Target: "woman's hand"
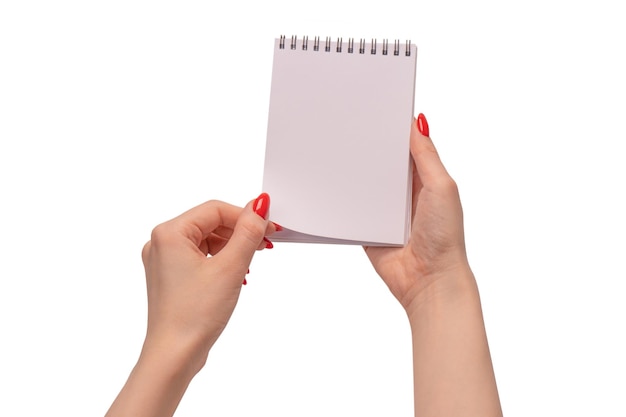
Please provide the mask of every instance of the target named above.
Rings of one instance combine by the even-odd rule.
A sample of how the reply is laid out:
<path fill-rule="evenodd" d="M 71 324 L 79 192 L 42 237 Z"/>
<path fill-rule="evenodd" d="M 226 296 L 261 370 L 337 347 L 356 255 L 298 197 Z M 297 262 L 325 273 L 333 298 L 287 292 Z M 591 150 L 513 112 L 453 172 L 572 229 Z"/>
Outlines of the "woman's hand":
<path fill-rule="evenodd" d="M 225 327 L 236 305 L 247 272 L 255 250 L 266 248 L 267 242 L 263 237 L 274 232 L 274 226 L 266 220 L 269 206 L 269 196 L 262 194 L 259 198 L 242 209 L 219 201 L 210 201 L 194 208 L 154 229 L 150 240 L 143 249 L 142 256 L 146 272 L 148 299 L 148 325 L 145 349 L 154 345 L 173 344 L 187 350 L 185 354 L 200 369 L 210 349 Z"/>
<path fill-rule="evenodd" d="M 444 167 L 434 146 L 428 135 L 428 127 L 425 116 L 421 115 L 412 123 L 410 142 L 411 154 L 415 164 L 413 168 L 413 215 L 410 240 L 403 248 L 365 247 L 365 251 L 377 272 L 383 279 L 393 294 L 408 312 L 416 300 L 418 303 L 425 291 L 433 285 L 446 287 L 446 278 L 455 275 L 447 273 L 465 269 L 469 270 L 465 249 L 462 211 L 457 186 Z"/>
<path fill-rule="evenodd" d="M 428 126 L 425 118 L 421 113 L 411 130 L 411 153 L 415 163 L 413 179 L 413 216 L 411 236 L 407 245 L 402 248 L 365 248 L 374 267 L 406 310 L 411 327 L 413 350 L 415 415 L 498 417 L 502 415 L 493 368 L 489 351 L 477 286 L 467 260 L 464 239 L 462 211 L 457 186 L 445 169 L 428 135 Z"/>
<path fill-rule="evenodd" d="M 269 195 L 262 194 L 243 209 L 218 201 L 209 201 L 188 211 L 177 217 L 158 226 L 153 230 L 151 239 L 144 247 L 142 255 L 146 273 L 148 300 L 148 324 L 146 337 L 140 357 L 126 384 L 109 410 L 107 416 L 127 415 L 164 416 L 172 415 L 193 376 L 204 366 L 209 351 L 229 321 L 238 299 L 249 265 L 256 250 L 273 247 L 271 242 L 264 237 L 275 232 L 275 225 L 268 221 Z"/>

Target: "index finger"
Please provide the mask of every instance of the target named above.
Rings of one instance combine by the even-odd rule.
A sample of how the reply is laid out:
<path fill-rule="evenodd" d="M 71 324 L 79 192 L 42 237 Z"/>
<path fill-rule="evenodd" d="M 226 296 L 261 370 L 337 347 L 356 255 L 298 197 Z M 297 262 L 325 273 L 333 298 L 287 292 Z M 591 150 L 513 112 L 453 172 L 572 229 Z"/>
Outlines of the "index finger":
<path fill-rule="evenodd" d="M 243 208 L 216 200 L 210 200 L 195 207 L 187 211 L 168 222 L 170 226 L 198 245 L 214 231 L 221 226 L 233 229 Z"/>

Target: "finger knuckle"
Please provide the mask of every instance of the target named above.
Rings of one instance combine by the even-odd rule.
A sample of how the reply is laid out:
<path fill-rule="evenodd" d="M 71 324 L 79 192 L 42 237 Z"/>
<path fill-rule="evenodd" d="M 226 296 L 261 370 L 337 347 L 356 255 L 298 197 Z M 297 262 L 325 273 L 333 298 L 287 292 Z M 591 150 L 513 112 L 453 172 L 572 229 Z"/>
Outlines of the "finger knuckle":
<path fill-rule="evenodd" d="M 164 246 L 169 244 L 173 240 L 174 234 L 170 225 L 166 222 L 158 225 L 152 230 L 151 235 L 151 245 L 156 246 Z"/>
<path fill-rule="evenodd" d="M 458 191 L 458 186 L 455 180 L 452 178 L 448 176 L 444 186 L 447 191 L 457 193 Z"/>
<path fill-rule="evenodd" d="M 446 195 L 450 196 L 454 196 L 458 195 L 458 186 L 455 180 L 449 176 L 447 176 L 441 180 L 440 188 Z"/>
<path fill-rule="evenodd" d="M 240 224 L 242 235 L 244 236 L 252 242 L 258 244 L 259 240 L 265 235 L 266 225 L 256 221 L 252 221 L 252 219 L 249 220 L 243 221 Z"/>
<path fill-rule="evenodd" d="M 149 241 L 144 244 L 144 245 L 141 252 L 142 262 L 143 260 L 144 264 L 148 261 L 150 253 L 151 241 Z"/>
<path fill-rule="evenodd" d="M 225 208 L 226 207 L 230 206 L 229 204 L 221 200 L 215 199 L 210 199 L 204 203 L 204 206 L 216 210 L 221 210 Z"/>

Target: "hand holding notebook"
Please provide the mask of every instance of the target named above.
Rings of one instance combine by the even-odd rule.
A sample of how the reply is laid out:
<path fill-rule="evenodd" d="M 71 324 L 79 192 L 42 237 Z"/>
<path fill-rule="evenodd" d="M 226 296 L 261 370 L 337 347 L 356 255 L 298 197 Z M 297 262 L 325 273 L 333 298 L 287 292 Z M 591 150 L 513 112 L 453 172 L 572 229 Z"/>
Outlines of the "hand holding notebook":
<path fill-rule="evenodd" d="M 273 235 L 273 241 L 353 244 L 375 246 L 403 246 L 408 240 L 411 216 L 411 164 L 409 152 L 409 135 L 413 112 L 415 80 L 416 48 L 409 43 L 365 42 L 321 40 L 317 37 L 313 40 L 280 37 L 275 43 L 263 188 L 272 198 L 271 220 L 282 226 L 284 230 Z"/>

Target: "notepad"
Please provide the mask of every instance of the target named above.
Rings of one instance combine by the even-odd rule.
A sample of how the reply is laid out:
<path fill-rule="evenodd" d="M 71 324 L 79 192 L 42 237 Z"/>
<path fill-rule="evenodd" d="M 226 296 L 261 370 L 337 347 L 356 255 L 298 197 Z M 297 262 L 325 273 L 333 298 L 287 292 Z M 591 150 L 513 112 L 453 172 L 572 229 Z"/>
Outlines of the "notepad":
<path fill-rule="evenodd" d="M 401 246 L 407 243 L 410 231 L 411 211 L 412 170 L 409 147 L 410 126 L 413 120 L 413 110 L 417 48 L 409 42 L 319 38 L 283 37 L 275 39 L 263 181 L 263 189 L 271 198 L 270 219 L 284 228 L 271 236 L 273 241 L 381 246 Z"/>

